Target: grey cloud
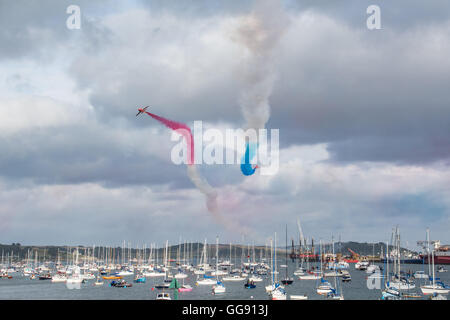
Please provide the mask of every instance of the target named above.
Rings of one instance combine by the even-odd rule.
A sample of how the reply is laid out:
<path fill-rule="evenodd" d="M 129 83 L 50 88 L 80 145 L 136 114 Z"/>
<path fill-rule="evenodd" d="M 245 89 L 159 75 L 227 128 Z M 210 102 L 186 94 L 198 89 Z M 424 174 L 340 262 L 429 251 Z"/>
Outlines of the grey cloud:
<path fill-rule="evenodd" d="M 72 45 L 73 41 L 81 32 L 84 36 L 84 47 L 88 50 L 95 49 L 100 39 L 95 38 L 95 34 L 101 33 L 102 37 L 101 41 L 105 41 L 107 30 L 98 30 L 95 16 L 104 11 L 108 12 L 115 2 L 110 0 L 99 0 L 95 1 L 83 0 L 44 0 L 36 1 L 18 0 L 12 1 L 0 0 L 0 40 L 2 44 L 0 51 L 0 59 L 35 59 L 43 61 L 51 61 L 56 47 L 60 45 Z M 66 26 L 66 21 L 69 16 L 66 12 L 68 5 L 80 5 L 82 26 L 80 30 L 69 30 Z"/>
<path fill-rule="evenodd" d="M 369 15 L 365 12 L 370 5 L 379 5 L 381 12 L 382 29 L 406 29 L 445 21 L 449 20 L 450 4 L 447 0 L 439 0 L 430 2 L 426 2 L 419 0 L 403 0 L 389 1 L 383 0 L 379 1 L 367 0 L 350 0 L 346 1 L 324 0 L 291 0 L 286 2 L 286 6 L 291 9 L 302 11 L 309 10 L 326 15 L 341 22 L 358 29 L 366 29 L 366 21 Z"/>
<path fill-rule="evenodd" d="M 167 162 L 142 151 L 151 147 L 151 136 L 146 136 L 148 133 L 140 137 L 139 146 L 126 144 L 116 141 L 114 129 L 100 128 L 85 126 L 71 126 L 62 128 L 51 128 L 29 131 L 24 131 L 0 140 L 2 152 L 0 156 L 0 176 L 12 180 L 29 180 L 39 184 L 76 184 L 90 182 L 112 187 L 124 185 L 169 185 L 174 188 L 191 187 L 183 166 L 177 166 L 170 162 L 170 151 L 167 155 Z M 161 144 L 155 140 L 153 144 Z M 133 138 L 137 136 L 129 136 Z"/>

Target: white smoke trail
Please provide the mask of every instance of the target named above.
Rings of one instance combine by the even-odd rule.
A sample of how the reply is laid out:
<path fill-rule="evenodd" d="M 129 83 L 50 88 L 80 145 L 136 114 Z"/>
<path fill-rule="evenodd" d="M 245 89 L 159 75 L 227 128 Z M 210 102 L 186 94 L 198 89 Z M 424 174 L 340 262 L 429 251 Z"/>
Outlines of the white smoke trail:
<path fill-rule="evenodd" d="M 273 55 L 275 49 L 280 39 L 287 28 L 289 19 L 283 8 L 280 0 L 260 0 L 255 3 L 256 5 L 251 14 L 242 18 L 233 37 L 234 40 L 242 45 L 251 53 L 245 63 L 242 76 L 243 84 L 243 89 L 240 96 L 239 101 L 246 123 L 246 128 L 260 129 L 264 128 L 270 116 L 270 109 L 269 98 L 272 92 L 276 77 Z"/>
<path fill-rule="evenodd" d="M 201 176 L 197 169 L 196 165 L 187 165 L 187 173 L 190 179 L 196 187 L 199 190 L 205 195 L 206 199 L 206 203 L 208 211 L 212 214 L 216 221 L 223 225 L 225 227 L 232 231 L 238 231 L 241 233 L 246 234 L 247 230 L 243 228 L 230 219 L 225 218 L 220 212 L 219 210 L 217 198 L 218 198 L 218 194 L 216 190 L 208 183 L 206 179 Z"/>
<path fill-rule="evenodd" d="M 276 76 L 273 60 L 273 51 L 287 27 L 288 18 L 282 7 L 281 2 L 277 0 L 260 0 L 255 3 L 256 6 L 250 15 L 243 17 L 240 21 L 233 38 L 251 52 L 242 75 L 243 81 L 243 89 L 239 100 L 248 128 L 260 129 L 264 127 L 270 116 L 269 98 L 272 92 Z M 199 173 L 195 165 L 187 165 L 187 172 L 190 179 L 193 183 L 206 197 L 206 202 L 208 210 L 216 220 L 229 229 L 248 235 L 249 230 L 233 221 L 224 217 L 220 213 L 218 205 L 218 193 Z"/>
<path fill-rule="evenodd" d="M 198 189 L 206 196 L 207 202 L 206 202 L 208 210 L 209 211 L 217 216 L 218 209 L 217 200 L 217 191 L 201 176 L 197 170 L 196 165 L 187 165 L 187 172 L 188 176 L 193 183 L 196 187 Z"/>

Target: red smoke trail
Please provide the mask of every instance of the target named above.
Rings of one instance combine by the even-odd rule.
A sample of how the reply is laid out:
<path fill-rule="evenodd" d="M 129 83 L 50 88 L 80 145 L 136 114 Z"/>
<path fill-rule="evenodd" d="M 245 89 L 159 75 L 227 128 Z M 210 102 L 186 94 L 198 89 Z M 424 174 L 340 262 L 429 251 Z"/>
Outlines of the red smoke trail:
<path fill-rule="evenodd" d="M 218 193 L 201 175 L 197 170 L 196 166 L 194 163 L 194 142 L 191 130 L 187 125 L 167 119 L 145 111 L 150 116 L 163 124 L 167 127 L 179 133 L 186 139 L 187 147 L 187 164 L 188 162 L 187 170 L 188 176 L 195 186 L 199 190 L 206 196 L 206 205 L 209 212 L 213 215 L 216 220 L 224 226 L 233 231 L 241 231 L 241 233 L 247 234 L 248 232 L 235 222 L 225 218 L 220 214 L 217 201 Z"/>
<path fill-rule="evenodd" d="M 194 141 L 192 136 L 191 129 L 186 125 L 182 123 L 176 122 L 159 116 L 146 111 L 144 112 L 156 120 L 162 123 L 169 128 L 183 135 L 186 140 L 187 146 L 188 147 L 187 154 L 187 164 L 189 165 L 193 165 L 194 163 Z"/>

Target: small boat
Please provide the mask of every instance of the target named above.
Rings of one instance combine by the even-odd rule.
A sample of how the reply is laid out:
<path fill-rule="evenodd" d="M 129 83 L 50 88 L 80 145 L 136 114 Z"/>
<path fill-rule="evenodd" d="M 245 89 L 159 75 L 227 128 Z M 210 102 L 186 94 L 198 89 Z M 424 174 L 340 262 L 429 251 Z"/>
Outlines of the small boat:
<path fill-rule="evenodd" d="M 129 276 L 135 274 L 131 271 L 129 270 L 122 270 L 118 272 L 117 275 L 120 276 Z"/>
<path fill-rule="evenodd" d="M 262 282 L 263 280 L 263 278 L 256 275 L 251 275 L 253 276 L 250 276 L 248 280 L 252 282 Z"/>
<path fill-rule="evenodd" d="M 39 276 L 39 280 L 52 280 L 52 276 L 49 274 L 44 274 Z"/>
<path fill-rule="evenodd" d="M 248 289 L 252 289 L 256 288 L 256 286 L 253 281 L 248 280 L 244 285 L 244 287 Z"/>
<path fill-rule="evenodd" d="M 144 276 L 140 275 L 136 275 L 135 279 L 134 280 L 135 283 L 144 283 L 146 282 L 146 278 Z"/>
<path fill-rule="evenodd" d="M 66 282 L 67 280 L 67 276 L 64 274 L 58 273 L 52 277 L 51 281 L 54 282 Z"/>
<path fill-rule="evenodd" d="M 443 294 L 448 294 L 450 291 L 450 287 L 445 285 L 443 282 L 438 281 L 433 284 L 421 286 L 421 290 L 424 295 Z"/>
<path fill-rule="evenodd" d="M 222 294 L 226 292 L 226 288 L 222 282 L 221 281 L 217 281 L 217 283 L 213 286 L 212 290 L 214 294 Z"/>
<path fill-rule="evenodd" d="M 281 280 L 281 283 L 285 285 L 289 285 L 293 283 L 294 280 L 291 278 L 288 278 Z"/>
<path fill-rule="evenodd" d="M 290 295 L 290 300 L 308 300 L 308 296 L 306 295 Z"/>
<path fill-rule="evenodd" d="M 395 288 L 386 288 L 386 289 L 382 291 L 382 295 L 381 299 L 384 300 L 396 300 L 400 299 L 401 295 L 400 291 Z"/>
<path fill-rule="evenodd" d="M 322 278 L 321 279 L 321 284 L 317 287 L 316 292 L 321 295 L 327 295 L 332 292 L 333 289 L 330 283 L 326 280 Z"/>
<path fill-rule="evenodd" d="M 165 277 L 167 273 L 159 271 L 154 271 L 152 272 L 144 272 L 143 274 L 144 276 L 153 278 L 154 277 Z"/>
<path fill-rule="evenodd" d="M 102 281 L 100 281 L 100 277 L 101 276 L 97 275 L 96 282 L 95 281 L 94 286 L 100 286 L 104 284 L 104 282 Z"/>
<path fill-rule="evenodd" d="M 230 275 L 225 277 L 224 278 L 223 276 L 222 281 L 242 281 L 248 278 L 244 277 L 240 276 L 242 275 Z"/>
<path fill-rule="evenodd" d="M 417 279 L 421 278 L 428 279 L 429 277 L 430 276 L 423 271 L 416 271 L 413 275 L 414 278 Z"/>
<path fill-rule="evenodd" d="M 103 276 L 102 278 L 105 280 L 118 280 L 123 278 L 122 276 L 118 276 L 112 275 L 114 276 Z"/>
<path fill-rule="evenodd" d="M 156 299 L 157 300 L 171 300 L 171 298 L 169 294 L 170 293 L 161 292 L 163 293 L 158 293 Z"/>
<path fill-rule="evenodd" d="M 402 295 L 406 298 L 422 298 L 422 295 L 421 295 L 417 293 L 405 293 Z"/>
<path fill-rule="evenodd" d="M 389 287 L 394 288 L 398 290 L 408 290 L 413 289 L 415 288 L 415 284 L 411 281 L 406 278 L 402 277 L 400 279 L 396 279 L 392 281 L 389 282 Z"/>
<path fill-rule="evenodd" d="M 295 270 L 293 274 L 296 276 L 298 276 L 305 275 L 306 271 L 304 268 L 300 268 L 296 270 Z"/>
<path fill-rule="evenodd" d="M 276 289 L 278 287 L 280 287 L 284 289 L 284 286 L 283 286 L 279 284 L 272 285 L 271 283 L 271 285 L 267 285 L 265 288 L 266 292 L 269 293 Z"/>
<path fill-rule="evenodd" d="M 437 270 L 436 271 L 440 273 L 446 272 L 449 271 L 442 266 L 439 266 Z"/>
<path fill-rule="evenodd" d="M 96 286 L 101 286 L 105 283 L 103 281 L 99 281 L 97 278 L 97 281 L 93 284 Z"/>
<path fill-rule="evenodd" d="M 165 289 L 169 288 L 170 284 L 171 283 L 162 283 L 164 284 L 155 285 L 154 288 L 159 289 Z"/>
<path fill-rule="evenodd" d="M 82 274 L 81 277 L 85 280 L 91 280 L 95 279 L 95 275 L 92 273 L 84 273 L 86 274 Z"/>
<path fill-rule="evenodd" d="M 193 288 L 189 285 L 182 285 L 178 290 L 178 292 L 189 292 L 193 290 Z"/>
<path fill-rule="evenodd" d="M 351 277 L 350 274 L 346 274 L 344 275 L 343 275 L 341 279 L 342 279 L 342 282 L 349 282 L 351 281 Z"/>
<path fill-rule="evenodd" d="M 197 280 L 196 285 L 214 285 L 216 284 L 216 280 L 208 277 L 205 275 L 204 274 L 204 278 L 199 280 Z"/>
<path fill-rule="evenodd" d="M 367 270 L 368 266 L 369 266 L 369 262 L 367 261 L 360 261 L 355 264 L 355 269 L 364 271 Z"/>
<path fill-rule="evenodd" d="M 285 268 L 285 278 L 281 280 L 281 283 L 285 285 L 289 285 L 293 283 L 294 279 L 289 277 L 288 276 L 288 265 L 287 260 L 288 262 L 287 251 L 287 224 L 286 227 L 286 243 L 285 260 L 285 265 L 281 265 L 281 267 Z"/>
<path fill-rule="evenodd" d="M 272 300 L 285 300 L 287 299 L 287 295 L 285 290 L 280 286 L 275 286 L 275 288 L 270 294 Z"/>
<path fill-rule="evenodd" d="M 366 271 L 367 274 L 370 274 L 378 272 L 378 273 L 382 271 L 381 270 L 379 266 L 374 264 L 371 264 L 367 266 Z"/>
<path fill-rule="evenodd" d="M 447 300 L 447 297 L 442 295 L 443 294 L 435 294 L 437 293 L 433 294 L 434 295 L 430 296 L 430 300 Z"/>
<path fill-rule="evenodd" d="M 173 276 L 177 279 L 183 279 L 188 277 L 188 275 L 186 273 L 180 272 L 174 275 L 176 276 Z"/>
<path fill-rule="evenodd" d="M 335 300 L 344 300 L 344 298 L 342 294 L 338 294 L 336 290 L 333 288 L 332 287 L 331 292 L 327 293 L 327 295 L 326 295 L 328 299 Z"/>
<path fill-rule="evenodd" d="M 308 271 L 306 274 L 298 276 L 298 279 L 301 280 L 317 280 L 321 278 L 321 277 L 320 273 L 317 273 L 312 271 Z"/>
<path fill-rule="evenodd" d="M 119 287 L 123 288 L 132 287 L 132 285 L 131 283 L 127 283 L 125 280 L 121 279 L 122 280 L 113 280 L 110 284 L 111 287 Z"/>

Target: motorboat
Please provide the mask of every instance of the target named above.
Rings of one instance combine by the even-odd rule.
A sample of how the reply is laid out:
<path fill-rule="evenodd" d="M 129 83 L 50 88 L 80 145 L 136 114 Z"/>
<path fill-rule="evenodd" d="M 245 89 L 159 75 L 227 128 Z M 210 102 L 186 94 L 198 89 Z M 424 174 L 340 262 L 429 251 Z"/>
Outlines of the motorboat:
<path fill-rule="evenodd" d="M 222 282 L 221 281 L 217 281 L 215 285 L 212 288 L 213 293 L 216 294 L 222 294 L 226 292 L 226 288 Z"/>
<path fill-rule="evenodd" d="M 131 283 L 127 283 L 125 280 L 121 279 L 122 280 L 113 280 L 110 284 L 111 287 L 118 287 L 123 288 L 132 287 L 132 285 Z"/>
<path fill-rule="evenodd" d="M 161 292 L 163 293 L 158 293 L 156 299 L 157 300 L 171 300 L 171 298 L 169 294 L 170 293 Z"/>
<path fill-rule="evenodd" d="M 245 288 L 248 289 L 252 289 L 256 288 L 256 286 L 254 282 L 252 280 L 251 282 L 249 278 L 246 283 L 244 285 Z"/>
<path fill-rule="evenodd" d="M 248 278 L 246 277 L 244 277 L 238 274 L 234 275 L 229 275 L 222 278 L 222 281 L 242 281 Z"/>
<path fill-rule="evenodd" d="M 417 279 L 428 279 L 429 277 L 430 276 L 423 271 L 416 271 L 413 275 L 414 278 Z"/>

